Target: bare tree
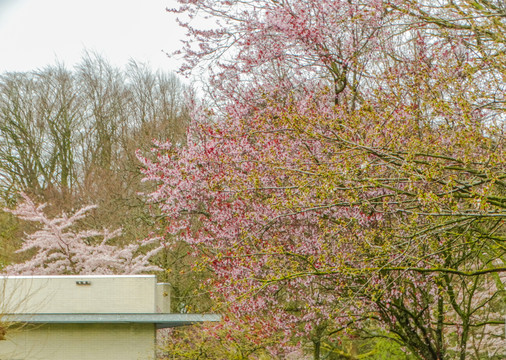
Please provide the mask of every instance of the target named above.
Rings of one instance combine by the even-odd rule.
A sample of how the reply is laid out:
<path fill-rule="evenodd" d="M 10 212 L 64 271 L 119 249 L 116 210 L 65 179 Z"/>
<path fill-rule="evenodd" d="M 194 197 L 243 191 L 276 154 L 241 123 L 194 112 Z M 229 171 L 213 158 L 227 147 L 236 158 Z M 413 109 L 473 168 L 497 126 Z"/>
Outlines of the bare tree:
<path fill-rule="evenodd" d="M 107 226 L 128 228 L 124 231 L 126 239 L 141 237 L 149 230 L 139 222 L 146 222 L 149 218 L 138 193 L 141 189 L 139 167 L 135 154 L 135 150 L 149 148 L 154 139 L 182 142 L 189 117 L 184 95 L 190 91 L 173 74 L 153 71 L 147 66 L 133 61 L 124 69 L 116 68 L 96 54 L 86 53 L 73 71 L 60 64 L 49 66 L 37 71 L 22 73 L 7 73 L 0 76 L 0 195 L 5 203 L 19 191 L 38 196 L 40 201 L 51 203 L 53 208 L 58 210 L 78 208 L 85 204 L 94 203 L 99 206 L 96 216 L 89 219 L 95 226 L 104 225 L 105 218 L 112 222 Z"/>

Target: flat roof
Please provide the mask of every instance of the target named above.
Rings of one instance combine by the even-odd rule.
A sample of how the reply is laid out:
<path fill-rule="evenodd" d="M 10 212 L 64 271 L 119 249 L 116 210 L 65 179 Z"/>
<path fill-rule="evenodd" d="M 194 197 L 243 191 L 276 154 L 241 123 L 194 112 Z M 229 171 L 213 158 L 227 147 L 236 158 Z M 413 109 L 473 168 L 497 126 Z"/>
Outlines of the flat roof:
<path fill-rule="evenodd" d="M 155 324 L 157 329 L 168 328 L 189 325 L 204 322 L 216 322 L 221 320 L 221 316 L 216 314 L 190 314 L 168 313 L 85 313 L 79 314 L 57 313 L 47 313 L 43 314 L 39 313 L 22 313 L 18 314 L 4 314 L 0 316 L 0 322 L 7 322 L 31 324 L 94 324 L 101 323 L 105 324 L 122 323 L 142 323 Z"/>

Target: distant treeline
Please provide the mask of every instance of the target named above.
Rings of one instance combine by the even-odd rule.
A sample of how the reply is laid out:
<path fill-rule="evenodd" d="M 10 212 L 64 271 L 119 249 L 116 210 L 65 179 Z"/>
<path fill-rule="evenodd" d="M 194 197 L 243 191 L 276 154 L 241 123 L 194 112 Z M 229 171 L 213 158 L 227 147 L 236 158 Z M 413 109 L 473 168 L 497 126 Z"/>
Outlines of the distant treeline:
<path fill-rule="evenodd" d="M 185 130 L 188 116 L 183 97 L 188 90 L 172 73 L 153 72 L 147 66 L 131 61 L 125 69 L 117 69 L 102 58 L 88 54 L 71 70 L 60 64 L 29 72 L 11 72 L 0 75 L 0 196 L 7 201 L 13 193 L 21 190 L 42 196 L 48 191 L 74 195 L 93 185 L 97 171 L 117 171 L 135 166 L 135 148 L 149 145 L 153 138 L 181 141 Z M 115 182 L 120 187 L 128 184 Z"/>

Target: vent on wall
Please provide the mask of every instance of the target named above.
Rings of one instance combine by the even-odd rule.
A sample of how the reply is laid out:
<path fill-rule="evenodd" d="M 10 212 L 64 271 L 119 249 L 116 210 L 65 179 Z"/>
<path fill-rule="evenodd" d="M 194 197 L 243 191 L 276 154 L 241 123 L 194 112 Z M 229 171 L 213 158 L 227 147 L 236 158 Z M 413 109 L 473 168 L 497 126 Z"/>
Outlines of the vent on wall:
<path fill-rule="evenodd" d="M 89 281 L 76 281 L 76 285 L 91 285 L 91 282 Z"/>

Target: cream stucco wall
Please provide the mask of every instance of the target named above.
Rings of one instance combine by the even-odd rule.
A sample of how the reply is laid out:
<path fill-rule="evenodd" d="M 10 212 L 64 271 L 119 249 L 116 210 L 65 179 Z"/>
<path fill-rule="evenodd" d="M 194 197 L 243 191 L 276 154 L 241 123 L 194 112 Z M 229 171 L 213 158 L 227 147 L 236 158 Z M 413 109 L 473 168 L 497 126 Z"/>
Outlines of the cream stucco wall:
<path fill-rule="evenodd" d="M 171 296 L 171 285 L 168 283 L 157 283 L 156 290 L 156 312 L 163 313 L 170 313 L 171 311 L 170 294 Z"/>
<path fill-rule="evenodd" d="M 153 360 L 155 356 L 155 333 L 153 324 L 53 324 L 25 327 L 17 330 L 13 329 L 8 332 L 6 340 L 0 341 L 0 359 L 5 360 L 96 360 L 100 359 L 117 360 Z"/>
<path fill-rule="evenodd" d="M 52 276 L 48 277 L 38 276 L 0 277 L 0 301 L 2 313 L 151 313 L 156 312 L 156 277 L 149 275 L 140 275 L 138 276 Z M 83 282 L 88 285 L 78 285 Z"/>
<path fill-rule="evenodd" d="M 129 276 L 26 276 L 0 277 L 0 334 L 2 329 L 2 314 L 90 314 L 99 313 L 124 314 L 170 312 L 170 289 L 168 284 L 157 285 L 155 275 L 143 275 Z M 8 324 L 6 339 L 0 341 L 0 360 L 75 360 L 153 360 L 155 351 L 155 323 L 73 323 L 60 324 L 54 323 L 43 325 L 30 325 Z"/>

